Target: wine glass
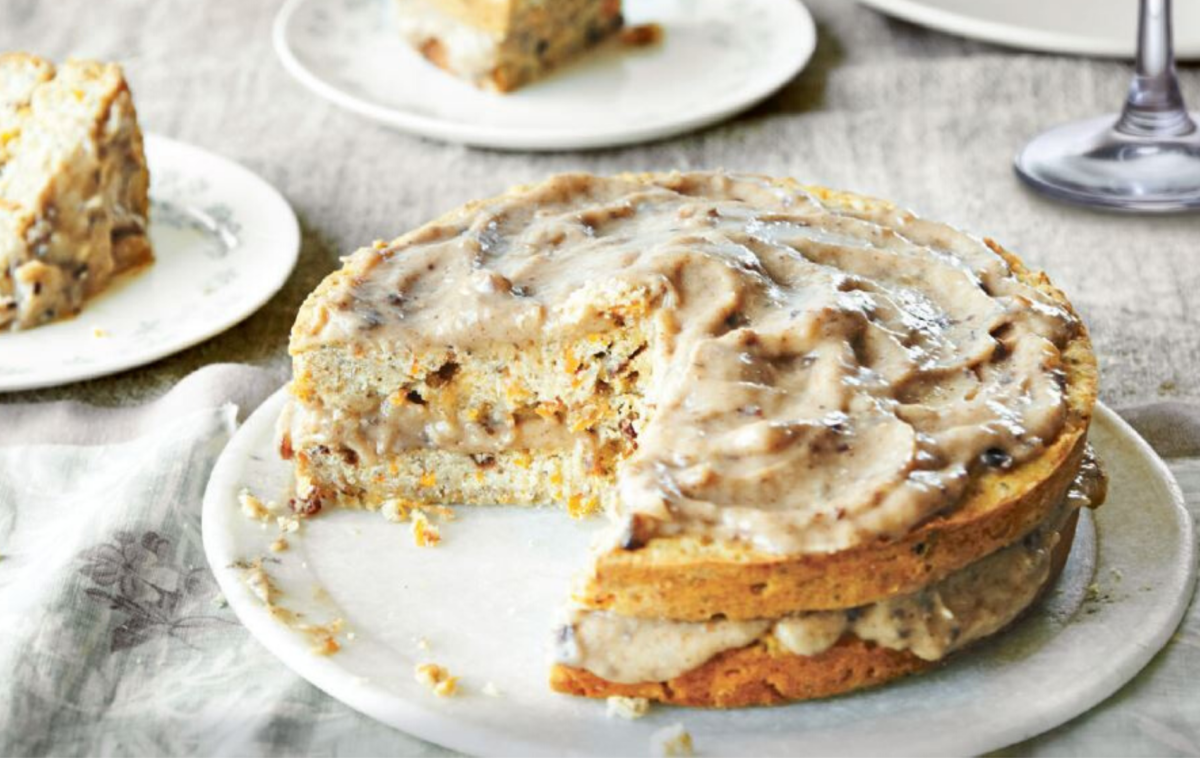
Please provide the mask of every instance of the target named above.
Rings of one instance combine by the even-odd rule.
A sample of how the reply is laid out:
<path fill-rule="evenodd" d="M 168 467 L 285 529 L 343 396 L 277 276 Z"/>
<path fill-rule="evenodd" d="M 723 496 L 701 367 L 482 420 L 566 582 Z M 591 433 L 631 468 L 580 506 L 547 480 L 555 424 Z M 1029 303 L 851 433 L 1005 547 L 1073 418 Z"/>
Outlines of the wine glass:
<path fill-rule="evenodd" d="M 1170 0 L 1140 0 L 1138 42 L 1134 77 L 1122 112 L 1062 125 L 1036 136 L 1015 158 L 1016 174 L 1034 189 L 1051 197 L 1090 206 L 1133 212 L 1169 212 L 1200 208 L 1200 115 L 1189 115 L 1184 105 L 1175 70 L 1172 37 Z"/>

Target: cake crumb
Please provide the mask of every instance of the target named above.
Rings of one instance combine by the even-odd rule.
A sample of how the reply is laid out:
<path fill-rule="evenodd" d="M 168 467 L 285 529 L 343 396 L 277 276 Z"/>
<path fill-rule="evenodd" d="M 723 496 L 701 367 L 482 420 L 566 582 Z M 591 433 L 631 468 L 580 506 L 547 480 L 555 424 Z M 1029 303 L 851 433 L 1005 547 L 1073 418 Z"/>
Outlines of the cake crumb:
<path fill-rule="evenodd" d="M 417 648 L 424 651 L 428 652 L 431 648 L 429 641 L 425 637 L 417 638 L 415 643 Z"/>
<path fill-rule="evenodd" d="M 580 519 L 592 515 L 600 510 L 599 498 L 592 496 L 585 498 L 582 494 L 574 493 L 568 499 L 567 510 L 569 515 L 573 518 Z"/>
<path fill-rule="evenodd" d="M 650 702 L 647 698 L 616 696 L 607 697 L 607 707 L 606 714 L 609 718 L 618 717 L 630 720 L 638 719 L 646 715 L 650 708 Z"/>
<path fill-rule="evenodd" d="M 435 547 L 441 540 L 439 528 L 431 523 L 423 511 L 415 509 L 412 514 L 412 525 L 411 529 L 415 544 L 419 547 Z"/>
<path fill-rule="evenodd" d="M 428 687 L 439 697 L 450 697 L 456 694 L 458 678 L 451 676 L 447 669 L 434 663 L 419 664 L 415 670 L 415 677 L 418 682 Z"/>
<path fill-rule="evenodd" d="M 282 552 L 288 550 L 289 544 L 285 538 L 281 536 L 269 545 L 270 552 Z"/>
<path fill-rule="evenodd" d="M 345 620 L 339 617 L 334 619 L 326 625 L 319 625 L 297 624 L 292 627 L 305 633 L 315 642 L 311 650 L 313 654 L 323 656 L 330 656 L 340 651 L 341 647 L 335 637 L 344 630 Z"/>
<path fill-rule="evenodd" d="M 489 697 L 497 698 L 501 696 L 501 692 L 493 682 L 487 681 L 482 688 L 483 694 Z"/>
<path fill-rule="evenodd" d="M 652 754 L 656 756 L 673 758 L 690 756 L 694 755 L 693 741 L 690 734 L 680 722 L 654 732 L 650 737 Z"/>
<path fill-rule="evenodd" d="M 259 498 L 254 495 L 247 489 L 242 489 L 238 496 L 238 500 L 244 515 L 249 519 L 264 522 L 268 521 L 271 515 L 269 511 Z"/>
<path fill-rule="evenodd" d="M 380 508 L 381 516 L 387 521 L 395 523 L 400 523 L 408 520 L 412 506 L 407 501 L 400 499 L 389 499 L 384 501 Z"/>
<path fill-rule="evenodd" d="M 355 632 L 351 631 L 346 633 L 346 639 L 349 641 L 354 641 L 357 636 Z"/>
<path fill-rule="evenodd" d="M 663 27 L 657 23 L 648 23 L 626 27 L 620 32 L 619 40 L 622 45 L 628 47 L 645 47 L 660 43 L 664 36 Z"/>
<path fill-rule="evenodd" d="M 109 332 L 105 329 L 98 327 L 94 327 L 92 333 L 94 338 L 100 339 L 105 338 L 109 336 Z"/>
<path fill-rule="evenodd" d="M 282 516 L 276 517 L 276 522 L 282 532 L 287 533 L 296 533 L 300 528 L 300 521 L 297 517 Z"/>
<path fill-rule="evenodd" d="M 261 559 L 249 565 L 243 574 L 243 581 L 254 595 L 265 605 L 272 606 L 279 593 L 270 577 L 261 565 Z"/>

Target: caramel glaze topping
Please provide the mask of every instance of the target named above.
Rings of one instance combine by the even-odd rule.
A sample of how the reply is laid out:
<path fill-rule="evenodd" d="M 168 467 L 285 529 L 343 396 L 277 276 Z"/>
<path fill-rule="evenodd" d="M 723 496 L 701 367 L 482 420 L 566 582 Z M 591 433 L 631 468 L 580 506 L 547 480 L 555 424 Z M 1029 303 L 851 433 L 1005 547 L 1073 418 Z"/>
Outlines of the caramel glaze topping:
<path fill-rule="evenodd" d="M 453 213 L 386 246 L 360 250 L 347 260 L 346 276 L 296 325 L 292 352 L 335 344 L 377 351 L 424 345 L 469 352 L 499 343 L 528 346 L 621 328 L 612 311 L 617 303 L 644 302 L 653 372 L 643 400 L 650 412 L 634 453 L 618 468 L 616 518 L 637 521 L 654 535 L 701 534 L 751 541 L 759 549 L 790 554 L 839 551 L 875 538 L 901 536 L 925 520 L 956 507 L 973 475 L 986 467 L 1006 469 L 1034 456 L 1057 437 L 1067 417 L 1061 351 L 1080 327 L 1074 315 L 1051 297 L 1021 281 L 988 243 L 881 203 L 743 175 L 696 173 L 637 178 L 565 175 Z M 437 445 L 419 418 L 385 422 L 392 447 Z M 466 453 L 475 434 L 443 434 Z M 360 449 L 359 456 L 391 455 L 398 450 Z"/>

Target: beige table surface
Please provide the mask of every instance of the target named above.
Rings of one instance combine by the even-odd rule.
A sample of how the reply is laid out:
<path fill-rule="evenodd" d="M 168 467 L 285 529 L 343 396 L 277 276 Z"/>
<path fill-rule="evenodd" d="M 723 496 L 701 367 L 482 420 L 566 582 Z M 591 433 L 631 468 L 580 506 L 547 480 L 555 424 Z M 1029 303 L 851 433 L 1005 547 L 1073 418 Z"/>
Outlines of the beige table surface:
<path fill-rule="evenodd" d="M 298 268 L 282 293 L 242 325 L 211 341 L 151 366 L 93 382 L 35 392 L 0 395 L 0 402 L 69 398 L 116 406 L 159 395 L 195 368 L 214 361 L 246 362 L 286 372 L 286 334 L 300 301 L 346 252 L 378 238 L 389 238 L 465 201 L 558 171 L 723 168 L 779 174 L 886 197 L 926 214 L 996 238 L 1046 270 L 1071 297 L 1091 326 L 1103 369 L 1103 400 L 1118 406 L 1167 398 L 1200 400 L 1200 217 L 1138 218 L 1104 215 L 1051 204 L 1023 189 L 1010 170 L 1010 157 L 1026 138 L 1053 123 L 1115 109 L 1122 99 L 1129 69 L 1125 63 L 1026 54 L 954 38 L 894 21 L 844 0 L 810 1 L 819 29 L 820 43 L 811 66 L 770 101 L 727 124 L 656 144 L 597 152 L 538 155 L 493 152 L 441 144 L 395 133 L 318 100 L 286 75 L 271 48 L 270 25 L 280 0 L 3 0 L 0 4 L 0 50 L 22 49 L 57 58 L 72 54 L 118 60 L 126 65 L 144 129 L 184 140 L 241 161 L 280 188 L 303 223 L 303 248 Z M 1183 70 L 1185 94 L 1200 108 L 1200 69 Z"/>
<path fill-rule="evenodd" d="M 270 47 L 270 25 L 281 0 L 0 0 L 0 50 L 25 50 L 56 58 L 72 54 L 118 60 L 126 66 L 145 130 L 181 139 L 240 161 L 277 186 L 294 206 L 304 230 L 299 266 L 282 292 L 248 321 L 207 343 L 147 367 L 88 383 L 0 397 L 0 403 L 70 399 L 111 406 L 132 405 L 161 395 L 194 370 L 212 362 L 243 362 L 266 368 L 282 383 L 287 377 L 286 336 L 301 299 L 354 247 L 397 234 L 465 201 L 562 170 L 731 169 L 786 175 L 893 199 L 922 213 L 994 237 L 1047 271 L 1071 297 L 1092 329 L 1103 372 L 1103 400 L 1121 408 L 1164 400 L 1200 401 L 1200 216 L 1137 218 L 1096 214 L 1046 202 L 1026 191 L 1011 174 L 1010 158 L 1025 139 L 1052 124 L 1117 108 L 1127 83 L 1128 64 L 1021 53 L 956 39 L 891 20 L 843 0 L 809 0 L 821 37 L 809 69 L 768 102 L 726 124 L 657 144 L 597 152 L 530 155 L 476 150 L 412 138 L 359 119 L 316 99 L 287 76 Z M 209 675 L 213 660 L 230 660 L 254 685 L 232 690 L 222 681 L 176 689 L 189 708 L 228 706 L 244 732 L 228 736 L 165 717 L 131 732 L 109 704 L 136 704 L 139 689 L 89 696 L 95 712 L 46 709 L 22 696 L 24 731 L 7 734 L 24 752 L 188 752 L 366 754 L 385 752 L 440 754 L 444 751 L 370 721 L 316 691 L 260 651 L 227 610 L 184 642 L 163 636 L 99 660 L 99 680 L 144 660 Z M 1200 616 L 1195 608 L 1171 644 L 1133 683 L 1089 714 L 1008 752 L 1047 754 L 1200 754 Z M 127 539 L 131 528 L 152 529 L 153 546 L 175 540 L 179 565 L 201 565 L 194 507 L 226 429 L 212 421 L 195 440 L 196 457 L 163 481 L 175 488 L 138 513 L 113 513 L 113 525 L 87 539 Z M 1200 500 L 1200 412 L 1150 410 L 1160 449 L 1171 460 L 1195 514 Z M 43 456 L 14 448 L 0 454 L 12 471 L 25 471 L 37 459 L 47 482 L 72 471 L 85 491 L 95 469 L 108 472 L 107 453 L 63 447 Z M 63 599 L 82 592 L 78 566 L 67 557 L 60 570 Z M 212 615 L 209 588 L 180 604 L 187 613 Z M 1200 68 L 1183 70 L 1184 93 L 1200 108 Z M 9 541 L 0 571 L 21 572 L 19 540 Z M 33 491 L 26 515 L 50 510 Z M 61 518 L 69 525 L 77 503 L 63 501 Z M 77 599 L 59 615 L 76 623 Z M 69 686 L 35 669 L 58 688 Z"/>

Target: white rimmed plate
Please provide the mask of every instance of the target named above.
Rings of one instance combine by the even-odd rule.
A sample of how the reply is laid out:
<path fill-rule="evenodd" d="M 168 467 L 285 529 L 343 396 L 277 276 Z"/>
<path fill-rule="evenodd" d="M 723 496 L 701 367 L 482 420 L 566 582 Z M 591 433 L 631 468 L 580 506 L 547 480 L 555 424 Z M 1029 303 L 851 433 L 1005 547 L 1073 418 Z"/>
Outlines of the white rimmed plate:
<path fill-rule="evenodd" d="M 652 731 L 682 721 L 704 755 L 978 754 L 1020 741 L 1063 723 L 1107 698 L 1144 666 L 1174 631 L 1192 594 L 1195 564 L 1192 527 L 1179 490 L 1162 461 L 1120 418 L 1100 406 L 1090 435 L 1112 478 L 1108 503 L 1093 514 L 1083 514 L 1067 569 L 1038 609 L 1002 637 L 966 653 L 941 670 L 865 692 L 812 703 L 724 712 L 659 707 L 637 722 L 606 719 L 604 703 L 556 695 L 546 687 L 548 635 L 573 571 L 583 567 L 588 541 L 603 524 L 577 522 L 552 509 L 464 508 L 443 529 L 444 542 L 434 550 L 415 547 L 406 524 L 386 524 L 376 512 L 332 511 L 305 523 L 285 553 L 268 551 L 279 530 L 249 520 L 238 510 L 237 493 L 246 486 L 265 496 L 285 491 L 290 470 L 273 452 L 273 427 L 285 399 L 281 392 L 262 406 L 236 435 L 216 465 L 204 502 L 203 535 L 207 555 L 225 596 L 248 629 L 289 667 L 347 705 L 415 736 L 473 754 L 647 754 Z M 282 592 L 278 603 L 316 625 L 343 618 L 342 650 L 329 658 L 312 654 L 312 641 L 276 620 L 244 585 L 240 564 L 266 556 L 265 568 Z M 414 665 L 434 661 L 462 678 L 460 696 L 438 699 L 413 679 Z M 498 698 L 483 693 L 489 681 L 501 692 Z"/>
<path fill-rule="evenodd" d="M 1106 57 L 1133 58 L 1137 36 L 1137 3 L 1131 0 L 1007 0 L 1000 2 L 981 2 L 977 0 L 858 0 L 863 4 L 900 19 L 948 33 L 1011 47 L 1045 52 Z M 1179 59 L 1200 59 L 1200 1 L 1183 0 L 1174 4 L 1175 53 Z"/>
<path fill-rule="evenodd" d="M 87 303 L 78 317 L 20 332 L 0 332 L 0 391 L 26 390 L 89 379 L 144 365 L 194 345 L 232 327 L 253 313 L 284 285 L 297 260 L 300 242 L 298 221 L 287 202 L 273 187 L 240 165 L 196 147 L 155 135 L 146 135 L 145 148 L 151 176 L 150 235 L 155 254 L 154 264 L 118 278 L 109 289 Z"/>
<path fill-rule="evenodd" d="M 816 34 L 811 15 L 798 0 L 626 0 L 628 22 L 659 21 L 666 31 L 662 44 L 642 49 L 608 50 L 567 67 L 547 79 L 507 95 L 482 92 L 429 64 L 401 40 L 389 0 L 289 0 L 280 11 L 274 26 L 274 45 L 286 69 L 310 90 L 340 106 L 384 124 L 428 138 L 503 149 L 552 150 L 597 148 L 658 139 L 708 125 L 761 101 L 796 75 L 806 64 L 815 46 Z"/>

